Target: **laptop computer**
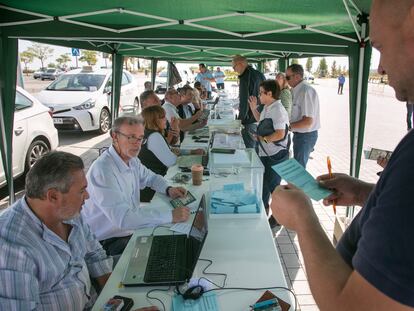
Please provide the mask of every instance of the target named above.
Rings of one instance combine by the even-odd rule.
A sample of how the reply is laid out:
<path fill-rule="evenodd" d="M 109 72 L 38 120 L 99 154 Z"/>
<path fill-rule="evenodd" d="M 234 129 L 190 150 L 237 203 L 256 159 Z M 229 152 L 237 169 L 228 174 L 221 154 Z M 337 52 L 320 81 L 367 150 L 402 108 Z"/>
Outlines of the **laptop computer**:
<path fill-rule="evenodd" d="M 183 284 L 191 278 L 200 254 L 208 232 L 205 194 L 201 199 L 190 230 L 189 235 L 171 235 L 145 236 L 137 237 L 128 265 L 121 283 L 125 286 L 143 286 L 172 285 Z"/>

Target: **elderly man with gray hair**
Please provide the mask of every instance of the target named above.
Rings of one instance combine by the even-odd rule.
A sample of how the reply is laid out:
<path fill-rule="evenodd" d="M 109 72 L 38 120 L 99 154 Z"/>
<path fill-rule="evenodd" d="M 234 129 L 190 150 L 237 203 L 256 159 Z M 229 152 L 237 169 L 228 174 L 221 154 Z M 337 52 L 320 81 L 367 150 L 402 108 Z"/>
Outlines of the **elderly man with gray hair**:
<path fill-rule="evenodd" d="M 77 156 L 63 152 L 51 152 L 37 161 L 26 176 L 26 195 L 5 211 L 0 217 L 0 310 L 83 310 L 93 306 L 97 294 L 91 284 L 90 278 L 94 278 L 98 285 L 103 287 L 112 271 L 112 258 L 107 256 L 103 249 L 79 214 L 84 201 L 88 198 L 87 183 L 83 170 L 84 166 L 82 160 Z"/>
<path fill-rule="evenodd" d="M 122 253 L 135 229 L 147 227 L 154 227 L 161 224 L 183 222 L 187 221 L 190 213 L 187 207 L 177 208 L 171 211 L 163 211 L 154 206 L 140 207 L 140 190 L 149 187 L 157 192 L 164 194 L 172 198 L 182 197 L 186 195 L 186 190 L 181 187 L 170 187 L 163 177 L 154 173 L 143 165 L 137 157 L 140 151 L 144 135 L 144 128 L 142 119 L 130 116 L 124 116 L 116 119 L 111 130 L 112 144 L 91 166 L 87 174 L 89 198 L 85 203 L 82 213 L 86 220 L 106 251 L 111 255 L 118 255 Z"/>

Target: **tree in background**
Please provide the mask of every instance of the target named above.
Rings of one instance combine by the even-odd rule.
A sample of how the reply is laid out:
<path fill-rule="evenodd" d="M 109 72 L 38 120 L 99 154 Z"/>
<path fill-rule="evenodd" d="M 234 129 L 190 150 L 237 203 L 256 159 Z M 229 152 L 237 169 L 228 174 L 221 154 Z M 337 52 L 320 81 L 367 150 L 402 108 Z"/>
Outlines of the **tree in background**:
<path fill-rule="evenodd" d="M 311 57 L 308 57 L 306 63 L 305 67 L 308 72 L 311 72 L 313 65 L 313 61 Z"/>
<path fill-rule="evenodd" d="M 80 61 L 85 62 L 90 66 L 92 66 L 96 64 L 97 62 L 97 51 L 83 50 L 82 51 L 82 55 L 79 59 Z"/>
<path fill-rule="evenodd" d="M 317 71 L 319 77 L 326 77 L 328 73 L 328 68 L 327 63 L 325 58 L 321 58 Z"/>
<path fill-rule="evenodd" d="M 338 69 L 336 63 L 336 61 L 334 60 L 331 66 L 331 77 L 336 78 L 339 76 Z M 340 72 L 340 69 L 339 70 Z"/>
<path fill-rule="evenodd" d="M 292 58 L 290 64 L 299 64 L 299 62 L 297 58 Z"/>
<path fill-rule="evenodd" d="M 27 70 L 28 72 L 27 66 L 28 64 L 33 62 L 34 56 L 32 53 L 26 50 L 21 53 L 20 54 L 20 60 L 25 64 L 25 68 L 24 71 L 28 74 Z"/>
<path fill-rule="evenodd" d="M 44 68 L 44 61 L 51 56 L 54 50 L 54 49 L 46 45 L 45 45 L 38 43 L 34 43 L 32 46 L 27 49 L 27 51 L 33 55 L 35 59 L 36 58 L 39 59 L 41 63 L 41 67 Z"/>
<path fill-rule="evenodd" d="M 66 54 L 59 55 L 61 56 L 57 58 L 56 61 L 59 65 L 59 67 L 67 68 L 65 67 L 67 67 L 67 63 L 71 61 L 71 58 L 68 53 L 64 53 Z"/>

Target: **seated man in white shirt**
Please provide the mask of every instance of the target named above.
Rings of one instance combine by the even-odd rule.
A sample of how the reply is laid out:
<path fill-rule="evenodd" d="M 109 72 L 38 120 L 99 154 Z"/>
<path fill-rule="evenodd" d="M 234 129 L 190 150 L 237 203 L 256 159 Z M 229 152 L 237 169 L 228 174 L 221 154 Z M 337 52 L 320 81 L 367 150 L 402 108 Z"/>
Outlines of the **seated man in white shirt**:
<path fill-rule="evenodd" d="M 155 206 L 140 207 L 140 190 L 146 187 L 150 187 L 157 192 L 167 195 L 172 198 L 182 197 L 186 195 L 186 190 L 181 187 L 170 187 L 163 177 L 154 173 L 143 165 L 137 157 L 140 151 L 144 133 L 143 121 L 136 117 L 124 116 L 115 120 L 111 130 L 112 146 L 97 159 L 91 166 L 87 174 L 89 198 L 86 202 L 82 212 L 86 220 L 108 254 L 113 255 L 118 255 L 122 253 L 135 229 L 147 227 L 153 227 L 161 224 L 183 222 L 187 221 L 190 213 L 187 207 L 177 208 L 171 211 L 161 211 Z"/>
<path fill-rule="evenodd" d="M 173 89 L 169 89 L 165 95 L 165 102 L 163 106 L 162 106 L 166 112 L 167 121 L 170 122 L 173 117 L 179 120 L 179 127 L 181 131 L 187 131 L 202 127 L 206 124 L 198 121 L 202 115 L 202 111 L 197 111 L 194 115 L 189 118 L 183 119 L 179 116 L 177 107 L 181 104 L 181 97 L 177 90 Z"/>
<path fill-rule="evenodd" d="M 207 120 L 201 120 L 202 112 L 201 110 L 197 111 L 194 115 L 189 118 L 181 118 L 178 111 L 178 108 L 181 104 L 181 96 L 176 90 L 172 88 L 167 91 L 165 95 L 165 102 L 163 106 L 161 106 L 165 109 L 167 121 L 171 123 L 175 119 L 179 120 L 180 138 L 182 142 L 184 136 L 184 132 L 189 131 L 196 129 L 201 128 L 207 124 Z"/>

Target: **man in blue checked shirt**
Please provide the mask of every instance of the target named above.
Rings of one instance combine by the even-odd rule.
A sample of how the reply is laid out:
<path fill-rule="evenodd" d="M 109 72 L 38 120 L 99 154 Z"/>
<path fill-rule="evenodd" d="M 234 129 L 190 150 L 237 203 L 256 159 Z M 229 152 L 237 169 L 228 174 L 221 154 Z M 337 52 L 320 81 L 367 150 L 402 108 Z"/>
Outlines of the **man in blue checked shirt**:
<path fill-rule="evenodd" d="M 84 166 L 80 157 L 64 152 L 51 152 L 39 160 L 28 173 L 26 179 L 26 195 L 5 211 L 0 217 L 0 310 L 82 310 L 91 308 L 96 298 L 95 288 L 90 285 L 92 277 L 100 287 L 104 286 L 112 270 L 112 258 L 108 256 L 80 216 L 80 211 L 84 201 L 88 198 L 87 183 L 83 170 Z"/>

